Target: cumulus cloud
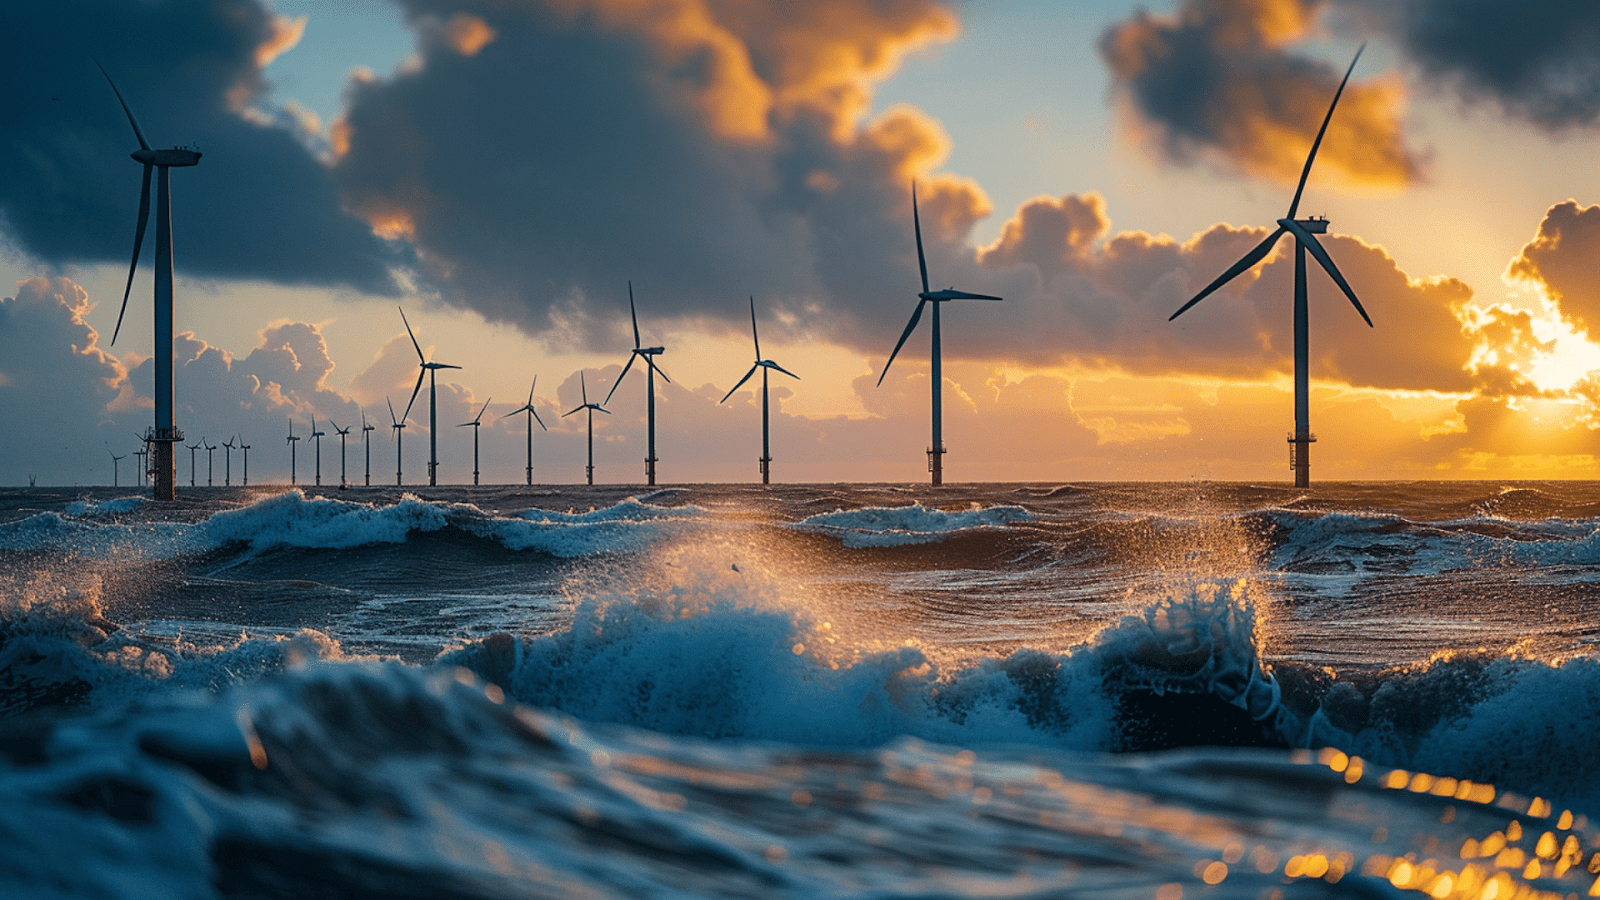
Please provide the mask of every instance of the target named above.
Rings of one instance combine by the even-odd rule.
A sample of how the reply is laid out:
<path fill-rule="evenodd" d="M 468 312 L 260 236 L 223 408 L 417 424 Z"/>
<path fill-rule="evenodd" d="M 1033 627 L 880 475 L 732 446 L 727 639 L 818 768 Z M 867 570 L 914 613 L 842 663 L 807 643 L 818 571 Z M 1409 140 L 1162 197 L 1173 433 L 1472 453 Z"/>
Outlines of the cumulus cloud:
<path fill-rule="evenodd" d="M 395 292 L 388 268 L 393 255 L 361 220 L 343 211 L 329 172 L 286 130 L 249 108 L 265 86 L 261 66 L 296 42 L 303 24 L 274 17 L 262 4 L 249 0 L 143 3 L 91 0 L 72 4 L 30 3 L 7 9 L 7 33 L 20 36 L 0 59 L 0 81 L 6 85 L 6 101 L 0 105 L 0 128 L 9 137 L 0 148 L 0 227 L 15 248 L 45 264 L 129 262 L 139 197 L 140 167 L 126 156 L 139 146 L 115 97 L 91 59 L 98 59 L 115 79 L 153 147 L 197 142 L 205 156 L 198 167 L 172 170 L 173 213 L 177 266 L 186 275 L 346 287 L 378 293 Z M 94 22 L 98 37 L 84 43 L 84 22 Z"/>
<path fill-rule="evenodd" d="M 1183 0 L 1171 17 L 1142 11 L 1107 30 L 1099 43 L 1129 133 L 1167 160 L 1181 164 L 1203 163 L 1292 186 L 1297 180 L 1344 70 L 1291 52 L 1290 45 L 1312 34 L 1319 13 L 1329 5 L 1325 0 Z M 1399 115 L 1401 92 L 1396 83 L 1355 78 L 1344 91 L 1318 156 L 1318 172 L 1356 185 L 1406 185 L 1421 178 L 1422 160 L 1405 142 Z"/>
<path fill-rule="evenodd" d="M 1568 200 L 1551 207 L 1546 213 L 1535 235 L 1509 264 L 1506 278 L 1536 287 L 1557 306 L 1561 315 L 1575 327 L 1596 338 L 1595 328 L 1600 322 L 1600 269 L 1595 264 L 1600 258 L 1600 206 L 1580 207 L 1576 201 Z"/>

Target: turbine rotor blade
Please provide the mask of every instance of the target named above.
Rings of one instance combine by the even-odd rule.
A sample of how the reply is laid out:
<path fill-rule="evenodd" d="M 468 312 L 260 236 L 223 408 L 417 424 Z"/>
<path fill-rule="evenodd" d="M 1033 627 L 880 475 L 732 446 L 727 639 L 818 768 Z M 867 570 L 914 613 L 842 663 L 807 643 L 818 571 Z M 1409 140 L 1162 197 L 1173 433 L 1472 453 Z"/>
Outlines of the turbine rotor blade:
<path fill-rule="evenodd" d="M 907 326 L 886 363 L 877 385 L 880 386 L 896 356 L 918 324 L 924 308 L 928 301 L 922 298 L 917 306 Z"/>
<path fill-rule="evenodd" d="M 630 309 L 633 331 L 635 339 L 635 349 L 640 349 L 642 345 L 637 322 L 636 308 L 634 302 L 632 285 L 630 280 L 628 284 L 629 289 Z"/>
<path fill-rule="evenodd" d="M 923 293 L 929 292 L 929 282 L 920 229 L 920 223 L 916 195 L 916 186 L 913 180 L 912 190 L 913 198 L 914 229 L 916 240 L 919 266 Z"/>
<path fill-rule="evenodd" d="M 427 360 L 420 348 L 413 331 L 409 328 L 409 323 L 404 314 L 403 309 L 398 308 L 402 316 L 403 322 L 419 357 L 419 359 L 423 364 L 427 364 Z"/>
<path fill-rule="evenodd" d="M 530 405 L 527 410 L 540 425 L 542 430 L 548 431 L 548 428 L 539 416 L 536 410 L 531 407 Z"/>
<path fill-rule="evenodd" d="M 948 288 L 937 292 L 930 292 L 920 295 L 932 300 L 952 300 L 957 299 L 1003 301 L 1002 297 L 986 295 L 963 291 L 952 288 Z"/>
<path fill-rule="evenodd" d="M 100 69 L 115 93 L 133 129 L 142 149 L 149 150 L 150 148 L 134 115 L 110 76 L 99 62 L 95 60 L 96 65 Z"/>
<path fill-rule="evenodd" d="M 756 359 L 761 360 L 761 354 L 759 344 L 759 337 L 757 327 L 752 295 L 750 299 L 750 305 L 752 324 L 752 331 L 754 342 Z"/>
<path fill-rule="evenodd" d="M 150 188 L 152 165 L 146 164 L 143 170 L 140 204 L 132 258 L 123 301 L 111 343 L 113 346 L 120 331 L 120 326 L 126 311 L 127 302 L 131 292 L 131 286 L 136 269 L 148 220 L 150 204 Z"/>
<path fill-rule="evenodd" d="M 483 414 L 486 410 L 488 404 L 492 401 L 492 397 L 485 400 L 485 403 L 478 414 L 473 421 L 476 423 L 480 421 Z"/>
<path fill-rule="evenodd" d="M 409 411 L 412 407 L 419 392 L 427 373 L 426 369 L 419 370 L 419 376 L 411 398 L 401 419 L 403 422 L 409 415 Z"/>
<path fill-rule="evenodd" d="M 1251 268 L 1268 254 L 1277 240 L 1288 230 L 1280 224 L 1279 229 L 1270 235 L 1198 294 L 1168 318 L 1170 322 L 1241 273 Z"/>
<path fill-rule="evenodd" d="M 1358 50 L 1336 92 L 1308 155 L 1299 183 L 1286 218 L 1293 219 L 1295 215 L 1314 160 L 1324 136 L 1334 110 L 1359 58 L 1366 45 L 1364 41 Z"/>
<path fill-rule="evenodd" d="M 719 402 L 719 404 L 725 401 L 754 375 L 756 371 L 760 368 L 759 364 L 753 366 L 747 373 Z"/>
<path fill-rule="evenodd" d="M 667 375 L 658 365 L 653 362 L 652 356 L 648 355 L 645 358 L 650 368 L 660 375 L 666 382 L 671 383 L 671 379 Z"/>
<path fill-rule="evenodd" d="M 790 376 L 798 380 L 801 380 L 799 376 L 793 373 L 772 361 L 767 361 L 770 367 Z"/>
<path fill-rule="evenodd" d="M 586 393 L 585 373 L 580 369 L 580 387 L 582 394 L 584 406 L 588 404 Z"/>
<path fill-rule="evenodd" d="M 1352 289 L 1329 255 L 1314 235 L 1304 229 L 1292 220 L 1284 220 L 1285 225 L 1316 259 L 1344 293 L 1370 327 L 1374 327 L 1371 319 L 1360 303 Z"/>
<path fill-rule="evenodd" d="M 527 402 L 527 406 L 531 407 L 535 388 L 537 383 L 537 376 L 536 374 L 530 387 L 530 391 Z"/>
<path fill-rule="evenodd" d="M 615 391 L 620 385 L 625 376 L 631 367 L 633 361 L 639 356 L 635 353 L 630 355 L 629 359 L 621 373 L 614 383 L 612 389 L 607 395 L 606 400 L 602 401 L 602 405 L 608 403 Z"/>

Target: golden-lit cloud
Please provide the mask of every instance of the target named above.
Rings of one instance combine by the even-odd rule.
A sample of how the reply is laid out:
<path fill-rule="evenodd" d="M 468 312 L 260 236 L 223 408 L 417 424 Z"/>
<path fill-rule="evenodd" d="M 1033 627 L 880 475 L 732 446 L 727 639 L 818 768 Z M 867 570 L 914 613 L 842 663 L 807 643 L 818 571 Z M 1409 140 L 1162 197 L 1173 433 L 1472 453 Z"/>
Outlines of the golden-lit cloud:
<path fill-rule="evenodd" d="M 258 68 L 264 68 L 279 56 L 296 46 L 302 38 L 308 20 L 305 14 L 296 17 L 276 16 L 270 20 L 268 37 L 255 48 L 255 63 Z"/>
<path fill-rule="evenodd" d="M 1536 234 L 1509 264 L 1506 274 L 1508 280 L 1534 288 L 1552 301 L 1560 309 L 1560 314 L 1578 328 L 1596 338 L 1595 329 L 1600 323 L 1600 259 L 1600 206 L 1581 207 L 1574 199 L 1551 206 L 1540 224 Z"/>
<path fill-rule="evenodd" d="M 1134 141 L 1179 164 L 1208 163 L 1287 186 L 1297 184 L 1308 152 L 1344 72 L 1339 68 L 1290 53 L 1289 46 L 1313 35 L 1323 0 L 1184 0 L 1170 17 L 1142 11 L 1104 33 L 1099 48 L 1111 74 L 1125 128 Z M 1421 177 L 1422 157 L 1406 145 L 1401 124 L 1402 89 L 1396 80 L 1355 77 L 1345 90 L 1318 155 L 1317 173 L 1349 186 L 1390 187 L 1413 183 Z"/>

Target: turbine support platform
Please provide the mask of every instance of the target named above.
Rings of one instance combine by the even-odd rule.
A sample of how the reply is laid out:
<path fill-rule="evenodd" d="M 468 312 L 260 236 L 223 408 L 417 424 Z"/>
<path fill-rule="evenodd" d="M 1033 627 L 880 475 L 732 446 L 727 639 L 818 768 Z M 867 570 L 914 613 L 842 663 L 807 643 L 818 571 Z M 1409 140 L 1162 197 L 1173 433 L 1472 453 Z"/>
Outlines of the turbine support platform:
<path fill-rule="evenodd" d="M 949 451 L 941 443 L 937 449 L 930 447 L 926 452 L 928 459 L 928 469 L 931 474 L 931 485 L 942 485 L 942 456 Z"/>
<path fill-rule="evenodd" d="M 1290 432 L 1287 436 L 1287 441 L 1289 448 L 1289 467 L 1295 474 L 1295 487 L 1310 487 L 1309 472 L 1309 446 L 1317 441 L 1316 435 L 1309 433 L 1298 434 Z"/>
<path fill-rule="evenodd" d="M 647 481 L 647 486 L 656 486 L 656 464 L 659 459 L 652 455 L 645 458 L 645 470 Z"/>
<path fill-rule="evenodd" d="M 152 427 L 147 429 L 143 439 L 147 446 L 153 445 L 152 459 L 150 471 L 154 476 L 154 499 L 161 501 L 175 501 L 176 468 L 175 445 L 186 440 L 181 428 L 159 429 Z"/>

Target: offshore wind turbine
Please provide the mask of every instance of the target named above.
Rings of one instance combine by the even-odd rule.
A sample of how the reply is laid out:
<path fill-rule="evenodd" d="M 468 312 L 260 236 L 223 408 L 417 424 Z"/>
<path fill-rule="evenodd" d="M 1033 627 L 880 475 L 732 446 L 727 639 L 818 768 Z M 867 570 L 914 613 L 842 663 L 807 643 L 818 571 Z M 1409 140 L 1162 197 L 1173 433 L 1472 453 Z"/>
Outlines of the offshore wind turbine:
<path fill-rule="evenodd" d="M 371 481 L 370 448 L 370 440 L 369 433 L 375 429 L 375 426 L 370 426 L 365 418 L 364 409 L 362 409 L 362 438 L 365 450 L 365 485 L 370 487 Z"/>
<path fill-rule="evenodd" d="M 471 422 L 463 423 L 456 427 L 474 427 L 474 458 L 473 483 L 476 487 L 479 483 L 479 430 L 481 423 L 481 417 L 492 398 L 488 398 L 480 409 L 478 414 Z"/>
<path fill-rule="evenodd" d="M 759 461 L 763 484 L 770 484 L 770 461 L 768 389 L 768 378 L 770 370 L 776 370 L 799 380 L 799 376 L 785 369 L 775 361 L 763 359 L 760 351 L 758 334 L 752 296 L 750 300 L 752 327 L 756 358 L 752 367 L 740 381 L 718 403 L 724 402 L 760 369 L 763 377 L 762 390 L 762 455 Z"/>
<path fill-rule="evenodd" d="M 403 449 L 403 430 L 406 426 L 404 419 L 395 419 L 392 403 L 386 399 L 392 422 L 393 436 L 397 446 L 397 458 L 396 482 L 397 486 L 403 485 L 402 471 Z"/>
<path fill-rule="evenodd" d="M 186 147 L 156 150 L 150 147 L 128 105 L 105 69 L 96 62 L 115 94 L 132 127 L 141 148 L 130 156 L 143 165 L 143 176 L 132 258 L 124 298 L 112 340 L 114 345 L 125 312 L 149 217 L 152 169 L 159 170 L 156 194 L 156 238 L 154 292 L 154 425 L 146 439 L 155 446 L 155 500 L 175 500 L 175 445 L 183 442 L 183 433 L 174 425 L 174 361 L 173 258 L 169 168 L 196 166 L 202 155 L 198 150 Z"/>
<path fill-rule="evenodd" d="M 315 441 L 315 485 L 321 486 L 320 473 L 320 439 L 326 432 L 318 431 L 315 423 L 315 417 L 311 417 L 311 430 L 309 437 Z"/>
<path fill-rule="evenodd" d="M 248 487 L 248 450 L 252 447 L 242 442 L 242 434 L 238 439 L 240 442 L 240 448 L 243 453 L 243 465 L 242 484 Z"/>
<path fill-rule="evenodd" d="M 127 454 L 120 456 L 115 455 L 108 447 L 108 452 L 113 460 L 114 466 L 113 487 L 119 487 L 119 464 L 121 459 L 126 458 Z"/>
<path fill-rule="evenodd" d="M 144 442 L 145 449 L 133 451 L 133 455 L 139 459 L 140 468 L 136 475 L 136 480 L 137 486 L 144 486 L 147 479 L 148 471 L 148 443 L 145 436 L 135 434 L 136 439 Z"/>
<path fill-rule="evenodd" d="M 330 419 L 330 425 L 335 428 L 335 432 L 340 438 L 341 473 L 340 488 L 347 486 L 346 475 L 346 439 L 351 429 L 349 426 L 341 429 Z"/>
<path fill-rule="evenodd" d="M 203 444 L 203 438 L 202 442 L 192 445 L 186 445 L 191 451 L 191 487 L 196 486 L 196 450 L 200 448 Z"/>
<path fill-rule="evenodd" d="M 940 313 L 940 303 L 959 299 L 1001 301 L 1001 297 L 974 293 L 948 288 L 938 291 L 930 291 L 927 267 L 921 236 L 915 184 L 913 181 L 912 190 L 914 228 L 922 287 L 917 305 L 905 330 L 886 364 L 878 382 L 879 387 L 894 359 L 918 324 L 925 306 L 932 303 L 931 334 L 931 444 L 927 453 L 932 485 L 941 485 L 943 472 L 942 456 L 946 453 L 942 440 L 942 347 Z"/>
<path fill-rule="evenodd" d="M 562 415 L 562 417 L 569 416 L 581 410 L 588 410 L 588 454 L 586 470 L 587 484 L 593 485 L 593 474 L 594 470 L 593 459 L 593 414 L 596 410 L 610 415 L 610 411 L 605 409 L 602 404 L 591 403 L 587 400 L 586 387 L 584 379 L 584 374 L 580 369 L 580 388 L 582 393 L 583 403 L 578 407 Z"/>
<path fill-rule="evenodd" d="M 437 411 L 435 374 L 438 369 L 458 369 L 462 367 L 429 361 L 423 353 L 401 309 L 402 318 L 419 358 L 420 371 L 418 380 L 412 396 L 400 421 L 405 421 L 421 387 L 424 375 L 428 377 L 430 389 L 430 441 L 429 486 L 435 486 L 437 481 Z"/>
<path fill-rule="evenodd" d="M 653 487 L 656 483 L 655 423 L 655 374 L 660 373 L 663 379 L 670 384 L 670 379 L 654 362 L 654 357 L 665 352 L 665 348 L 660 346 L 647 348 L 642 347 L 630 279 L 629 286 L 629 295 L 635 345 L 625 366 L 602 405 L 608 402 L 622 381 L 635 359 L 644 358 L 648 371 L 647 422 L 647 456 L 645 460 L 645 467 L 648 485 Z"/>
<path fill-rule="evenodd" d="M 214 451 L 218 447 L 209 444 L 206 438 L 202 437 L 201 443 L 203 448 L 208 451 L 208 486 L 213 486 L 214 480 Z"/>
<path fill-rule="evenodd" d="M 293 434 L 292 427 L 292 415 L 288 420 L 288 434 L 287 441 L 291 450 L 291 486 L 296 485 L 296 444 L 301 439 Z"/>
<path fill-rule="evenodd" d="M 543 430 L 548 431 L 545 425 L 539 417 L 532 403 L 534 390 L 537 382 L 537 374 L 530 387 L 530 392 L 527 403 L 522 407 L 505 414 L 500 418 L 505 418 L 515 414 L 524 412 L 528 414 L 527 429 L 527 452 L 526 482 L 530 487 L 532 483 L 532 451 L 533 447 L 532 432 L 532 424 L 536 419 Z"/>
<path fill-rule="evenodd" d="M 1373 323 L 1348 283 L 1315 235 L 1326 233 L 1330 222 L 1324 217 L 1295 218 L 1312 165 L 1338 101 L 1364 48 L 1358 50 L 1336 92 L 1310 150 L 1287 214 L 1276 221 L 1277 229 L 1168 318 L 1175 319 L 1232 279 L 1250 269 L 1263 260 L 1286 232 L 1295 238 L 1294 350 L 1295 366 L 1295 431 L 1287 436 L 1290 449 L 1290 466 L 1295 472 L 1295 487 L 1309 487 L 1309 445 L 1317 440 L 1309 426 L 1309 337 L 1306 254 L 1309 250 L 1371 328 Z"/>
<path fill-rule="evenodd" d="M 225 450 L 225 486 L 231 486 L 231 451 L 235 446 L 233 442 L 236 439 L 230 439 L 221 445 Z"/>

